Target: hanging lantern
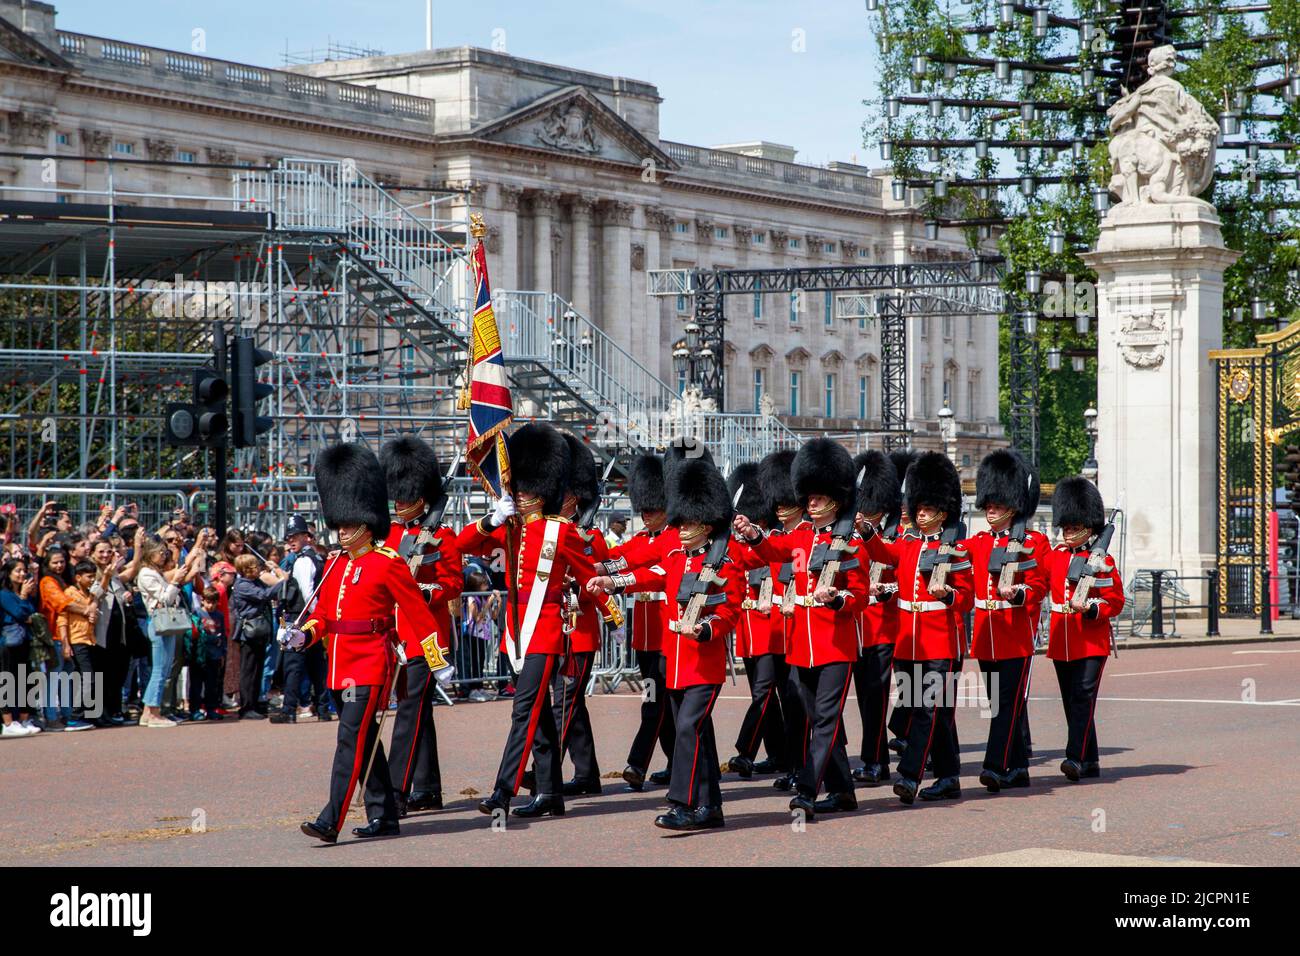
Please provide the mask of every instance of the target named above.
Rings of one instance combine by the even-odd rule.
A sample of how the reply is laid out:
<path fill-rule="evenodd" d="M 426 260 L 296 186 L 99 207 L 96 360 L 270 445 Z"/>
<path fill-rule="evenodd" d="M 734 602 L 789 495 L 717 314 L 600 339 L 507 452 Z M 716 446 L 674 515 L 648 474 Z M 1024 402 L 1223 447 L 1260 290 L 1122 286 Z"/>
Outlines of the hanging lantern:
<path fill-rule="evenodd" d="M 1244 322 L 1245 318 L 1245 312 L 1244 308 L 1239 306 L 1232 309 L 1232 317 L 1234 322 Z"/>
<path fill-rule="evenodd" d="M 1086 88 L 1093 85 L 1095 78 L 1095 70 L 1091 67 L 1083 67 L 1080 74 L 1081 80 L 1081 85 Z"/>
<path fill-rule="evenodd" d="M 1239 130 L 1239 124 L 1237 115 L 1231 112 L 1225 112 L 1219 116 L 1219 122 L 1221 133 L 1225 136 L 1232 136 L 1237 134 Z"/>
<path fill-rule="evenodd" d="M 873 12 L 877 11 L 879 6 L 879 0 L 866 0 L 866 7 L 868 11 Z"/>
<path fill-rule="evenodd" d="M 1018 164 L 1023 165 L 1027 164 L 1029 161 L 1029 149 L 1025 146 L 1018 146 L 1016 149 L 1016 159 Z"/>

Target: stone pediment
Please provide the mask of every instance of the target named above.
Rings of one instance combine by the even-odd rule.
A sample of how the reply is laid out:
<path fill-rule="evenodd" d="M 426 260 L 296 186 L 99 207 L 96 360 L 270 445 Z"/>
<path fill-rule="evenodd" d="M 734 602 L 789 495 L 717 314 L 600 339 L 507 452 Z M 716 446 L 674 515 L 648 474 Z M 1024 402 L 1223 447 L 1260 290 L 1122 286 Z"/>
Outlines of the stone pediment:
<path fill-rule="evenodd" d="M 0 60 L 29 64 L 35 66 L 70 71 L 74 69 L 73 65 L 60 53 L 26 33 L 10 21 L 0 18 Z"/>
<path fill-rule="evenodd" d="M 584 87 L 572 86 L 546 95 L 471 131 L 470 135 L 476 139 L 503 143 L 582 158 L 641 165 L 650 159 L 659 170 L 675 169 L 676 165 L 664 152 Z"/>

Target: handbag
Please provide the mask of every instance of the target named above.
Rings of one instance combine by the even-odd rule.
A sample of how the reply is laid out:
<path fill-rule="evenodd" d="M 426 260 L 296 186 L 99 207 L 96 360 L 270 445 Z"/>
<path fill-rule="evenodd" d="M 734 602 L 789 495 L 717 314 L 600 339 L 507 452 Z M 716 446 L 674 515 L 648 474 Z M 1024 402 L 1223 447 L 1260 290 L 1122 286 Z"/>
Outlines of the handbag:
<path fill-rule="evenodd" d="M 272 635 L 272 628 L 271 623 L 264 615 L 253 618 L 241 619 L 239 632 L 242 640 L 246 643 L 261 643 L 269 640 Z"/>
<path fill-rule="evenodd" d="M 153 612 L 151 619 L 156 633 L 162 636 L 177 636 L 189 633 L 192 627 L 192 622 L 187 611 L 182 608 L 166 607 L 161 607 Z"/>

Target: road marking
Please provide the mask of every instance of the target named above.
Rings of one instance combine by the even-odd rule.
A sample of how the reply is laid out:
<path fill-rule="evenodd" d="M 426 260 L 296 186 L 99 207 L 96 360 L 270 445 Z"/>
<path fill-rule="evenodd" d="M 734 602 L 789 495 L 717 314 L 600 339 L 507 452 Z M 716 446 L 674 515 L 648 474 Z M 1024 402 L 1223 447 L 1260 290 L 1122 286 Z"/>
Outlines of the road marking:
<path fill-rule="evenodd" d="M 1181 699 L 1159 698 L 1131 698 L 1099 697 L 1100 701 L 1116 702 L 1175 703 L 1233 704 L 1247 706 L 1300 706 L 1300 701 L 1294 700 L 1260 701 L 1247 701 L 1239 699 Z M 1031 697 L 1030 700 L 1039 701 L 1060 701 L 1061 697 Z"/>
<path fill-rule="evenodd" d="M 928 865 L 935 867 L 978 866 L 1118 866 L 1154 867 L 1173 866 L 1231 866 L 1235 865 L 1167 856 L 1149 857 L 1132 855 L 1110 854 L 1041 847 L 1029 847 L 1023 849 L 987 855 L 950 860 Z"/>
<path fill-rule="evenodd" d="M 1254 664 L 1210 666 L 1140 672 L 1122 673 L 1109 674 L 1108 677 L 1148 676 L 1205 671 L 1214 671 L 1228 669 L 1240 669 L 1267 666 L 1264 662 Z"/>
<path fill-rule="evenodd" d="M 1239 650 L 1231 652 L 1235 655 L 1260 654 L 1300 654 L 1300 649 L 1279 650 L 1273 649 L 1261 649 L 1259 650 Z"/>

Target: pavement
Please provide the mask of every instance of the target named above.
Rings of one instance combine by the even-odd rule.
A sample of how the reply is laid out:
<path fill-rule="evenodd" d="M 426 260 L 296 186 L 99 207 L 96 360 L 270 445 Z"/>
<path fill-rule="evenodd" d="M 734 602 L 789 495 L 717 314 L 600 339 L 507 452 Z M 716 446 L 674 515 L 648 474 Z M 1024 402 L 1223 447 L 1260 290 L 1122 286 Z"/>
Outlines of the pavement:
<path fill-rule="evenodd" d="M 1300 714 L 1300 640 L 1124 649 L 1105 669 L 1097 717 L 1103 776 L 1072 784 L 1057 772 L 1066 732 L 1051 664 L 1037 658 L 1029 706 L 1035 750 L 1031 789 L 988 795 L 977 782 L 987 725 L 977 706 L 958 708 L 965 796 L 959 801 L 903 807 L 888 788 L 858 789 L 861 810 L 797 824 L 767 776 L 746 781 L 724 775 L 725 830 L 674 836 L 652 827 L 664 790 L 625 794 L 621 780 L 610 779 L 602 796 L 571 799 L 567 816 L 494 828 L 474 805 L 491 786 L 510 716 L 508 702 L 461 704 L 436 711 L 447 809 L 406 818 L 400 836 L 367 842 L 346 835 L 333 847 L 300 835 L 298 822 L 315 817 L 324 799 L 336 724 L 269 725 L 266 721 L 187 725 L 171 729 L 124 728 L 0 741 L 0 774 L 7 798 L 0 803 L 0 864 L 73 866 L 493 864 L 1056 865 L 1300 864 L 1300 774 L 1295 761 Z M 638 696 L 623 693 L 590 697 L 598 754 L 607 777 L 617 775 L 637 720 Z M 726 684 L 714 715 L 720 750 L 725 761 L 747 703 L 747 686 Z M 857 754 L 860 729 L 853 700 L 846 709 L 851 757 Z"/>

